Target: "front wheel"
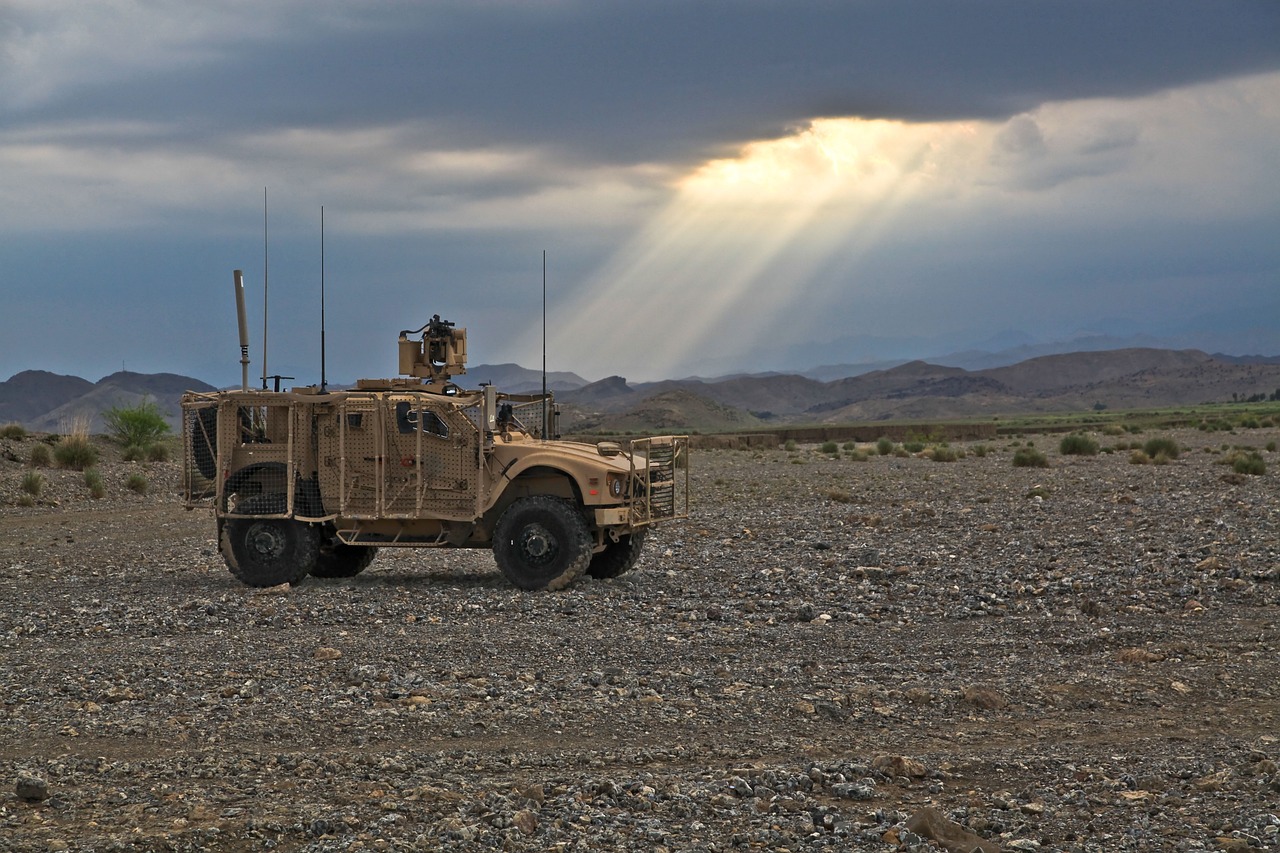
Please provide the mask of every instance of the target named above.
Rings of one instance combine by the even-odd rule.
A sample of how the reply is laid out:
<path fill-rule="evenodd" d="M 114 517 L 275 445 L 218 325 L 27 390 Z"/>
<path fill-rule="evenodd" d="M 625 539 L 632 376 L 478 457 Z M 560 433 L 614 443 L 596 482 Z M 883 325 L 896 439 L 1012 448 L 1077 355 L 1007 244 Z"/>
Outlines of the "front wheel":
<path fill-rule="evenodd" d="M 493 549 L 498 567 L 513 584 L 525 590 L 562 589 L 582 574 L 592 558 L 592 541 L 585 521 L 573 505 L 559 498 L 547 495 L 536 495 L 517 500 L 501 516 L 495 529 Z"/>
<path fill-rule="evenodd" d="M 255 587 L 270 587 L 286 583 L 293 584 L 301 582 L 315 566 L 319 557 L 320 538 L 318 530 L 312 525 L 286 518 L 250 518 L 226 519 L 222 525 L 220 549 L 231 573 L 244 584 Z M 286 496 L 279 494 L 258 495 L 241 501 L 234 511 L 249 516 L 283 512 Z"/>
<path fill-rule="evenodd" d="M 646 530 L 642 528 L 629 535 L 621 536 L 618 541 L 607 544 L 604 550 L 594 555 L 587 568 L 587 572 L 591 577 L 599 579 L 615 578 L 631 570 L 640 557 L 645 539 Z"/>

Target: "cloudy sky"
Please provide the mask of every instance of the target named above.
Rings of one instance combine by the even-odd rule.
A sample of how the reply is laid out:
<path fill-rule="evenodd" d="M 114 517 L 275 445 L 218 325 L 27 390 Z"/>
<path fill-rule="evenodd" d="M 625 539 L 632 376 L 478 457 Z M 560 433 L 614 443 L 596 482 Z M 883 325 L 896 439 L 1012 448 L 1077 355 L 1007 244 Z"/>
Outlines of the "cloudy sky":
<path fill-rule="evenodd" d="M 119 369 L 186 373 L 222 385 L 239 380 L 231 270 L 245 269 L 253 334 L 251 376 L 260 376 L 264 248 L 269 258 L 268 368 L 312 382 L 319 378 L 322 206 L 329 381 L 393 373 L 395 336 L 437 313 L 468 328 L 472 362 L 541 364 L 543 252 L 547 252 L 547 366 L 595 379 L 617 373 L 637 380 L 943 353 L 972 345 L 1059 339 L 1082 333 L 1140 334 L 1204 349 L 1280 352 L 1280 4 L 1270 0 L 785 0 L 271 0 L 0 0 L 0 379 L 29 368 L 98 378 Z"/>

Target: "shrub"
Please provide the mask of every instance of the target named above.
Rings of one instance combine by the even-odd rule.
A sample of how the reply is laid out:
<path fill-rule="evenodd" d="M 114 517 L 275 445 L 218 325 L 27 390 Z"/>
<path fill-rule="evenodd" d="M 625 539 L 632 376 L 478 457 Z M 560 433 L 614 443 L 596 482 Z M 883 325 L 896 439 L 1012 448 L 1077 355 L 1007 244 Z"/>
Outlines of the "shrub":
<path fill-rule="evenodd" d="M 979 444 L 971 448 L 971 452 L 976 456 L 984 459 L 988 452 L 988 447 L 984 444 Z"/>
<path fill-rule="evenodd" d="M 51 451 L 48 445 L 43 443 L 37 443 L 32 447 L 29 458 L 29 464 L 33 467 L 48 467 L 52 461 L 52 456 Z"/>
<path fill-rule="evenodd" d="M 1134 450 L 1130 452 L 1129 460 L 1130 464 L 1148 464 L 1151 462 L 1151 458 L 1142 450 Z"/>
<path fill-rule="evenodd" d="M 834 441 L 827 441 L 822 444 L 820 449 L 823 454 L 832 455 L 838 455 L 839 451 L 839 445 Z"/>
<path fill-rule="evenodd" d="M 157 405 L 151 399 L 146 399 L 132 407 L 114 407 L 105 411 L 102 416 L 113 438 L 122 445 L 128 446 L 136 445 L 146 447 L 153 444 L 168 433 L 170 429 Z"/>
<path fill-rule="evenodd" d="M 127 479 L 125 484 L 128 489 L 138 494 L 145 494 L 148 488 L 148 481 L 144 475 L 137 473 L 133 473 Z"/>
<path fill-rule="evenodd" d="M 1146 455 L 1153 459 L 1162 453 L 1167 460 L 1177 459 L 1180 451 L 1178 444 L 1174 439 L 1167 437 L 1154 437 L 1147 440 L 1142 448 Z"/>
<path fill-rule="evenodd" d="M 34 507 L 36 503 L 35 499 L 30 494 L 21 494 L 17 501 L 17 505 L 21 507 Z"/>
<path fill-rule="evenodd" d="M 957 452 L 948 446 L 938 446 L 933 448 L 930 455 L 934 462 L 954 462 L 959 458 Z"/>
<path fill-rule="evenodd" d="M 170 457 L 170 449 L 168 445 L 161 442 L 157 442 L 148 449 L 147 457 L 148 461 L 155 462 L 166 462 Z M 687 456 L 677 459 L 677 467 L 682 468 L 687 467 Z"/>
<path fill-rule="evenodd" d="M 850 503 L 854 501 L 853 495 L 846 491 L 838 489 L 831 489 L 825 492 L 825 496 L 830 500 L 840 503 Z"/>
<path fill-rule="evenodd" d="M 1124 428 L 1116 424 L 1108 424 L 1102 428 L 1103 434 L 1107 436 L 1112 437 L 1123 435 L 1125 431 Z"/>
<path fill-rule="evenodd" d="M 1275 452 L 1277 448 L 1277 443 L 1274 441 L 1269 441 L 1266 446 L 1266 450 L 1269 452 Z"/>
<path fill-rule="evenodd" d="M 92 498 L 99 499 L 105 496 L 105 487 L 100 473 L 94 468 L 88 468 L 84 473 L 84 480 Z"/>
<path fill-rule="evenodd" d="M 1232 453 L 1229 458 L 1234 472 L 1241 474 L 1260 476 L 1265 474 L 1266 468 L 1265 462 L 1259 453 L 1254 451 Z"/>
<path fill-rule="evenodd" d="M 29 471 L 23 477 L 21 483 L 21 488 L 24 493 L 34 497 L 38 497 L 42 490 L 44 483 L 44 478 L 39 472 L 33 471 Z"/>
<path fill-rule="evenodd" d="M 847 458 L 852 461 L 859 462 L 865 462 L 869 460 L 869 455 L 866 451 L 858 450 L 853 450 L 847 454 Z"/>
<path fill-rule="evenodd" d="M 1045 468 L 1049 467 L 1048 461 L 1044 454 L 1030 447 L 1025 448 L 1020 448 L 1013 454 L 1013 463 L 1014 467 L 1032 467 Z"/>
<path fill-rule="evenodd" d="M 1077 433 L 1064 436 L 1061 441 L 1059 447 L 1060 453 L 1064 455 L 1084 455 L 1088 456 L 1097 455 L 1099 448 L 1098 442 L 1086 435 Z"/>
<path fill-rule="evenodd" d="M 923 442 L 915 441 L 908 442 L 904 442 L 903 447 L 907 452 L 912 454 L 920 452 L 924 450 L 925 446 Z"/>
<path fill-rule="evenodd" d="M 90 442 L 87 435 L 72 434 L 62 438 L 53 450 L 53 457 L 59 467 L 82 471 L 90 468 L 98 462 L 98 452 Z"/>
<path fill-rule="evenodd" d="M 14 422 L 9 422 L 0 427 L 0 438 L 18 440 L 25 438 L 26 434 L 26 430 L 21 424 Z"/>
<path fill-rule="evenodd" d="M 847 441 L 842 445 L 842 449 L 846 451 L 853 451 L 857 450 L 857 442 L 850 440 L 852 441 Z"/>
<path fill-rule="evenodd" d="M 788 451 L 795 451 L 797 447 L 796 441 L 792 439 L 788 439 L 784 445 L 784 449 Z"/>
<path fill-rule="evenodd" d="M 894 442 L 887 437 L 881 436 L 876 443 L 876 449 L 879 455 L 886 456 L 892 453 L 894 446 Z"/>

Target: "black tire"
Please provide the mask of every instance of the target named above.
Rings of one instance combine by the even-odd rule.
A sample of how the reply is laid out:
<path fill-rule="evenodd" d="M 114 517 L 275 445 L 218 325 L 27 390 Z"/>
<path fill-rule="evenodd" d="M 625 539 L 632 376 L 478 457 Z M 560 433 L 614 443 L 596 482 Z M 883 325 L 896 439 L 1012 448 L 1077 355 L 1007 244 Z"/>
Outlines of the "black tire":
<path fill-rule="evenodd" d="M 224 520 L 219 547 L 231 573 L 244 584 L 254 587 L 270 587 L 286 583 L 298 584 L 315 568 L 319 557 L 320 533 L 313 525 L 291 519 L 271 518 L 234 518 Z M 239 502 L 235 511 L 244 514 L 263 514 L 283 512 L 286 502 L 285 496 L 280 494 L 253 496 Z"/>
<path fill-rule="evenodd" d="M 591 577 L 599 579 L 615 578 L 629 571 L 634 567 L 642 552 L 646 534 L 646 530 L 642 528 L 627 536 L 623 536 L 616 542 L 611 542 L 606 545 L 605 550 L 594 555 L 587 568 L 587 572 Z"/>
<path fill-rule="evenodd" d="M 319 578 L 347 578 L 356 576 L 366 569 L 373 561 L 377 552 L 377 547 L 355 546 L 338 542 L 320 548 L 318 559 L 310 574 Z"/>
<path fill-rule="evenodd" d="M 493 543 L 494 556 L 500 570 L 513 584 L 525 590 L 560 589 L 570 584 L 584 572 L 592 557 L 592 541 L 585 521 L 573 505 L 559 498 L 546 495 L 536 495 L 517 500 L 506 510 L 497 523 Z"/>

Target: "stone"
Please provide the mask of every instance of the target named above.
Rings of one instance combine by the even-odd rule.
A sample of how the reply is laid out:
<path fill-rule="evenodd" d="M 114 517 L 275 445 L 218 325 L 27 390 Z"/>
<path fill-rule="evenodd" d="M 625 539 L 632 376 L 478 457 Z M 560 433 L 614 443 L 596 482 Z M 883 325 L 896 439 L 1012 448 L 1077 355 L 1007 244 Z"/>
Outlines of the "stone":
<path fill-rule="evenodd" d="M 40 802 L 48 799 L 50 795 L 47 783 L 44 779 L 31 775 L 23 775 L 18 778 L 15 788 L 15 792 L 20 799 L 31 802 Z"/>
<path fill-rule="evenodd" d="M 1001 847 L 994 842 L 982 838 L 947 818 L 932 807 L 924 807 L 911 816 L 905 823 L 905 829 L 932 840 L 951 853 L 973 853 L 978 850 L 982 853 L 1001 853 Z"/>
<path fill-rule="evenodd" d="M 341 651 L 335 648 L 329 647 L 319 647 L 313 653 L 312 658 L 318 660 L 335 660 L 340 659 L 343 655 Z"/>

